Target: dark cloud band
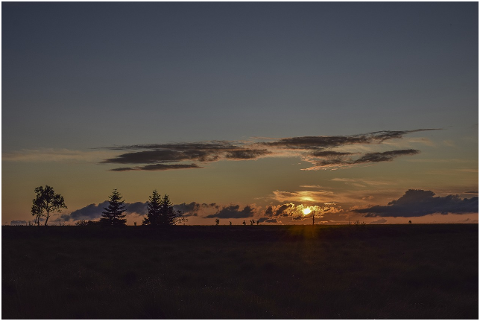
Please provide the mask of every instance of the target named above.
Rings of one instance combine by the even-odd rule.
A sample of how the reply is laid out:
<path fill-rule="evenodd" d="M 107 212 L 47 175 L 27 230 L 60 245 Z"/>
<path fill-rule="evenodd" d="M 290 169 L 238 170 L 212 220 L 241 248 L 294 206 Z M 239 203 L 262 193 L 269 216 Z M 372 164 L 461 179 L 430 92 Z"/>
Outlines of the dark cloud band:
<path fill-rule="evenodd" d="M 417 150 L 412 149 L 408 149 L 406 150 L 395 150 L 383 152 L 372 153 L 368 153 L 356 160 L 354 163 L 359 164 L 359 163 L 378 162 L 392 161 L 395 158 L 400 156 L 409 155 L 415 155 L 419 153 L 419 151 Z"/>
<path fill-rule="evenodd" d="M 418 217 L 436 213 L 445 214 L 451 213 L 455 214 L 478 213 L 478 197 L 466 198 L 461 198 L 457 195 L 448 195 L 444 197 L 435 197 L 435 192 L 421 190 L 409 189 L 403 196 L 396 200 L 393 200 L 385 206 L 377 205 L 362 209 L 355 209 L 354 212 L 363 214 L 367 217 Z"/>
<path fill-rule="evenodd" d="M 111 171 L 136 171 L 140 170 L 145 171 L 162 171 L 176 169 L 183 169 L 200 168 L 202 168 L 195 164 L 151 164 L 153 165 L 149 165 L 134 167 L 124 167 L 111 169 Z"/>
<path fill-rule="evenodd" d="M 381 131 L 358 135 L 342 136 L 308 136 L 284 138 L 275 141 L 265 142 L 240 142 L 218 141 L 191 143 L 180 143 L 133 145 L 108 147 L 111 150 L 125 151 L 114 158 L 105 159 L 102 163 L 113 164 L 136 165 L 140 166 L 122 167 L 111 169 L 118 172 L 139 170 L 146 171 L 159 171 L 177 169 L 201 168 L 197 163 L 205 163 L 223 160 L 252 160 L 264 157 L 282 157 L 286 152 L 295 153 L 305 161 L 312 163 L 314 166 L 306 169 L 316 169 L 332 167 L 349 166 L 366 163 L 373 163 L 391 161 L 398 156 L 414 155 L 420 152 L 412 149 L 367 153 L 360 155 L 357 159 L 353 158 L 354 153 L 332 150 L 339 147 L 356 144 L 380 144 L 386 140 L 403 138 L 406 134 L 423 131 L 436 130 L 434 129 L 416 129 L 418 130 L 394 131 Z M 191 162 L 186 164 L 180 162 Z"/>
<path fill-rule="evenodd" d="M 255 213 L 253 208 L 250 206 L 245 206 L 241 211 L 239 205 L 233 205 L 225 207 L 224 207 L 216 212 L 215 214 L 208 215 L 204 218 L 246 218 L 253 217 Z"/>

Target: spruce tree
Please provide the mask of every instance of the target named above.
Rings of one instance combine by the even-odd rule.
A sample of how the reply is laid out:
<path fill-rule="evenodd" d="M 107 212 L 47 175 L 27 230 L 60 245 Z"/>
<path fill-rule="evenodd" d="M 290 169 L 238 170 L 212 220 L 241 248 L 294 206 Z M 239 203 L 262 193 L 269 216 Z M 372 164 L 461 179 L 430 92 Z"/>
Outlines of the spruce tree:
<path fill-rule="evenodd" d="M 161 221 L 163 225 L 167 225 L 167 226 L 176 224 L 177 212 L 173 209 L 173 205 L 171 201 L 169 199 L 168 195 L 164 195 L 164 197 L 161 202 L 161 213 L 162 219 Z"/>
<path fill-rule="evenodd" d="M 126 214 L 124 214 L 125 210 L 124 200 L 122 200 L 122 197 L 118 191 L 114 189 L 111 196 L 109 196 L 109 206 L 103 210 L 106 210 L 102 212 L 102 216 L 100 220 L 100 224 L 107 226 L 119 226 L 126 225 L 126 220 L 125 218 Z"/>
<path fill-rule="evenodd" d="M 161 213 L 161 198 L 157 191 L 155 190 L 154 190 L 147 203 L 147 207 L 148 211 L 147 216 L 148 217 L 144 218 L 143 225 L 153 225 L 155 226 L 160 225 Z"/>
<path fill-rule="evenodd" d="M 144 225 L 161 226 L 166 226 L 175 225 L 177 217 L 179 214 L 173 209 L 173 205 L 169 199 L 168 195 L 164 195 L 163 200 L 156 190 L 154 190 L 147 203 L 148 212 L 146 217 L 143 222 Z"/>

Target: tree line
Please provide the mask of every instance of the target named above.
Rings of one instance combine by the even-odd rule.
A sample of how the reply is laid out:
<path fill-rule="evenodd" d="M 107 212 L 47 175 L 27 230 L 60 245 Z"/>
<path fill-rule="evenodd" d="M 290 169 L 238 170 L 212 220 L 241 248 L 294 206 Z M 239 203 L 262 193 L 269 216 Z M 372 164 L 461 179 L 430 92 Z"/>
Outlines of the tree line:
<path fill-rule="evenodd" d="M 166 194 L 162 197 L 155 189 L 147 202 L 147 214 L 143 221 L 142 225 L 159 226 L 171 226 L 185 220 L 182 216 L 182 212 L 174 210 L 173 205 L 169 198 Z M 36 196 L 33 202 L 31 213 L 35 218 L 34 222 L 39 226 L 41 217 L 45 217 L 45 225 L 46 227 L 51 213 L 60 212 L 63 208 L 67 208 L 63 196 L 56 193 L 51 186 L 46 185 L 45 187 L 40 186 L 35 189 Z M 81 221 L 78 225 L 87 225 L 98 224 L 104 226 L 122 226 L 126 225 L 126 209 L 125 202 L 117 189 L 114 189 L 108 200 L 109 204 L 102 212 L 101 219 L 97 222 L 91 222 Z"/>

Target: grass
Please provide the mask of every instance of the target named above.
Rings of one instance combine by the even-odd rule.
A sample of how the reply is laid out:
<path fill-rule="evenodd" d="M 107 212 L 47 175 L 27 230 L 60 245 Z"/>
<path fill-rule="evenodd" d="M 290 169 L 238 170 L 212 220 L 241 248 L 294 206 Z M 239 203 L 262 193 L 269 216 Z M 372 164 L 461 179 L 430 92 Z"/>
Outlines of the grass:
<path fill-rule="evenodd" d="M 478 225 L 374 225 L 364 226 L 181 226 L 159 231 L 141 227 L 110 229 L 95 227 L 2 227 L 2 318 L 97 318 L 129 318 L 241 318 L 308 318 L 318 319 L 387 318 L 404 319 L 415 318 L 478 319 Z"/>

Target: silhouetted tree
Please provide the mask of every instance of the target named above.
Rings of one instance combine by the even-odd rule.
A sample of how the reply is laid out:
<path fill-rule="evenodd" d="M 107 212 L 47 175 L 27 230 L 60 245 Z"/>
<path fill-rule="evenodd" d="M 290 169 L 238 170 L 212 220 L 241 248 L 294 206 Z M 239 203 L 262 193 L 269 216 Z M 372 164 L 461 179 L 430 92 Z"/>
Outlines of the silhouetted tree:
<path fill-rule="evenodd" d="M 219 224 L 219 219 L 217 218 L 215 221 L 216 224 L 214 224 L 218 226 Z"/>
<path fill-rule="evenodd" d="M 181 218 L 181 213 L 174 210 L 173 205 L 169 199 L 168 195 L 164 195 L 162 200 L 160 196 L 156 190 L 154 190 L 147 203 L 148 211 L 147 216 L 144 220 L 143 225 L 162 226 L 168 226 L 176 224 L 177 220 Z"/>
<path fill-rule="evenodd" d="M 124 214 L 125 210 L 125 202 L 122 198 L 121 194 L 115 189 L 114 189 L 112 193 L 109 197 L 109 206 L 103 210 L 106 210 L 102 212 L 102 216 L 100 220 L 101 224 L 107 226 L 121 226 L 126 225 L 126 220 L 125 218 L 126 214 Z"/>
<path fill-rule="evenodd" d="M 35 216 L 35 223 L 39 226 L 41 217 L 46 216 L 45 225 L 46 226 L 51 213 L 56 211 L 60 212 L 62 208 L 68 208 L 65 204 L 64 199 L 60 194 L 56 194 L 51 186 L 46 185 L 44 189 L 42 186 L 35 188 L 36 197 L 33 201 L 31 212 L 32 215 Z"/>
<path fill-rule="evenodd" d="M 147 210 L 148 208 L 147 216 L 148 217 L 144 218 L 143 225 L 151 225 L 156 226 L 161 225 L 161 197 L 155 189 L 152 194 L 153 195 L 149 197 L 149 201 L 147 201 Z"/>

